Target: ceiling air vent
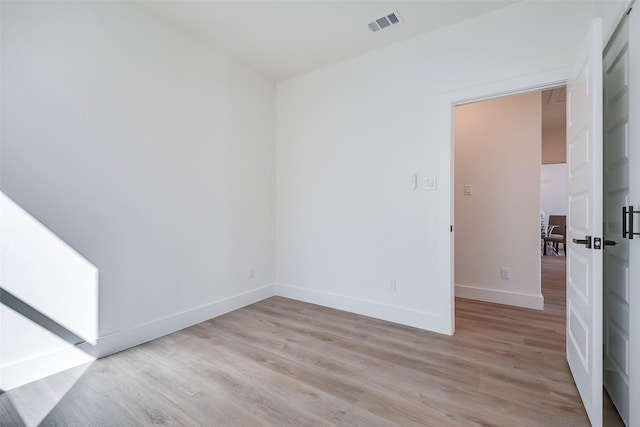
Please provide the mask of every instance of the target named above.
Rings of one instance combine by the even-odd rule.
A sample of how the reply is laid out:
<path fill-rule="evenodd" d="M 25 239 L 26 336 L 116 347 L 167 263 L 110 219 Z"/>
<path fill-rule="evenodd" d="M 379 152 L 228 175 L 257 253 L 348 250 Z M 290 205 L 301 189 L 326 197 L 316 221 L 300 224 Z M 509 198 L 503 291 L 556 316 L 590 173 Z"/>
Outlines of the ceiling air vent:
<path fill-rule="evenodd" d="M 396 9 L 382 16 L 369 21 L 367 23 L 369 30 L 373 32 L 377 32 L 391 27 L 402 22 L 401 18 Z"/>

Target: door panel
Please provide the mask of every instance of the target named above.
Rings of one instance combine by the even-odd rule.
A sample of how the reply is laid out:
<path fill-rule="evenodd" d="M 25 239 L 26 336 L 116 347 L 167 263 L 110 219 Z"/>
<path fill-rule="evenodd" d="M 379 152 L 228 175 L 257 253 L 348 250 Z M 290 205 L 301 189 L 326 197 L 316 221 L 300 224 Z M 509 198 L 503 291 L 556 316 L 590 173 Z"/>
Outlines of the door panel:
<path fill-rule="evenodd" d="M 593 21 L 574 67 L 567 86 L 567 146 L 568 176 L 567 257 L 567 360 L 592 426 L 602 426 L 602 251 L 587 247 L 583 244 L 573 243 L 574 239 L 584 239 L 602 236 L 602 24 L 600 19 Z"/>
<path fill-rule="evenodd" d="M 629 375 L 630 347 L 629 324 L 629 240 L 622 238 L 622 206 L 630 206 L 629 189 L 629 53 L 628 47 L 629 33 L 628 20 L 624 18 L 605 50 L 603 62 L 604 100 L 604 121 L 603 125 L 604 151 L 604 201 L 606 208 L 604 212 L 604 234 L 606 239 L 616 241 L 617 245 L 605 247 L 604 258 L 604 296 L 604 366 L 603 380 L 607 391 L 625 424 L 629 425 Z"/>
<path fill-rule="evenodd" d="M 590 266 L 589 259 L 584 257 L 577 253 L 573 253 L 572 256 L 572 261 L 568 267 L 574 292 L 586 304 L 590 295 L 589 287 L 588 286 L 590 274 Z"/>

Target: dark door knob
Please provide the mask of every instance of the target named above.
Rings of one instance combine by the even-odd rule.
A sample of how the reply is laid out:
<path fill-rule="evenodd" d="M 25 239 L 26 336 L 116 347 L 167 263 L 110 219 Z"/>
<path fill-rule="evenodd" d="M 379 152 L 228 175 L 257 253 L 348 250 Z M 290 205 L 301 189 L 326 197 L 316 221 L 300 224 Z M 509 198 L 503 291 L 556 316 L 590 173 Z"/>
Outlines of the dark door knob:
<path fill-rule="evenodd" d="M 589 248 L 589 250 L 592 246 L 592 236 L 585 236 L 585 239 L 572 239 L 573 243 L 578 244 L 584 244 L 586 248 Z"/>

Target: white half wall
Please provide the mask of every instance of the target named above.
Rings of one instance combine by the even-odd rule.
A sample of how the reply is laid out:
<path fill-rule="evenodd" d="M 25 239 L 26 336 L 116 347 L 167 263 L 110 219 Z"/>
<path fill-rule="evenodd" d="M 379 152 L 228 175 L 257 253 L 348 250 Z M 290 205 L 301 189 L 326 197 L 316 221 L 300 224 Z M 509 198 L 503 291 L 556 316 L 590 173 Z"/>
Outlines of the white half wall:
<path fill-rule="evenodd" d="M 257 291 L 275 283 L 275 83 L 182 29 L 153 16 L 134 2 L 2 2 L 1 40 L 2 70 L 1 189 L 8 197 L 98 270 L 98 343 L 106 337 L 131 336 L 130 345 L 158 336 L 158 332 L 179 329 L 204 318 L 181 313 L 215 313 L 199 308 Z M 50 277 L 33 272 L 28 287 L 51 287 Z M 19 355 L 13 350 L 5 365 L 27 361 L 35 352 Z M 151 330 L 142 326 L 173 319 L 170 327 Z M 121 344 L 111 349 L 102 346 L 102 353 L 123 349 Z M 13 291 L 28 283 L 19 281 L 11 284 Z M 48 313 L 64 326 L 65 319 Z M 40 347 L 38 355 L 49 351 Z"/>
<path fill-rule="evenodd" d="M 456 296 L 541 309 L 544 307 L 541 291 L 540 264 L 540 163 L 542 142 L 541 91 L 499 98 L 455 107 L 455 170 L 454 187 L 455 219 L 455 272 Z M 503 278 L 502 269 L 508 269 L 510 278 Z"/>
<path fill-rule="evenodd" d="M 450 188 L 439 184 L 436 190 L 411 189 L 411 176 L 441 178 L 450 174 L 450 167 L 440 168 L 440 123 L 449 119 L 441 115 L 439 102 L 443 93 L 569 66 L 592 16 L 592 4 L 583 2 L 522 2 L 510 7 L 291 79 L 278 84 L 277 269 L 278 282 L 320 294 L 328 294 L 426 313 L 439 325 L 432 329 L 452 333 L 450 311 L 453 288 L 447 271 L 451 254 L 441 243 L 449 234 L 449 219 L 442 216 L 448 212 L 441 200 L 448 200 Z M 389 290 L 390 280 L 395 280 L 396 291 Z"/>

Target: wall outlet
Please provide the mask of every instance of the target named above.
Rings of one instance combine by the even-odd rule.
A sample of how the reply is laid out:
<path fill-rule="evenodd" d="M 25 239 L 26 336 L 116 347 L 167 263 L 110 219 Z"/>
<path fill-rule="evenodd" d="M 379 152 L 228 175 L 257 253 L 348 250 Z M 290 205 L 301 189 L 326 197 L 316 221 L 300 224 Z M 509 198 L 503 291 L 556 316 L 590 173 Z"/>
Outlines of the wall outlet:
<path fill-rule="evenodd" d="M 391 291 L 395 291 L 397 290 L 396 283 L 396 279 L 391 279 L 388 284 L 388 289 Z"/>
<path fill-rule="evenodd" d="M 509 267 L 501 267 L 501 278 L 504 279 L 508 280 L 511 279 L 511 268 Z"/>
<path fill-rule="evenodd" d="M 255 276 L 255 270 L 253 266 L 252 266 L 248 268 L 247 277 L 250 278 L 254 278 Z"/>

